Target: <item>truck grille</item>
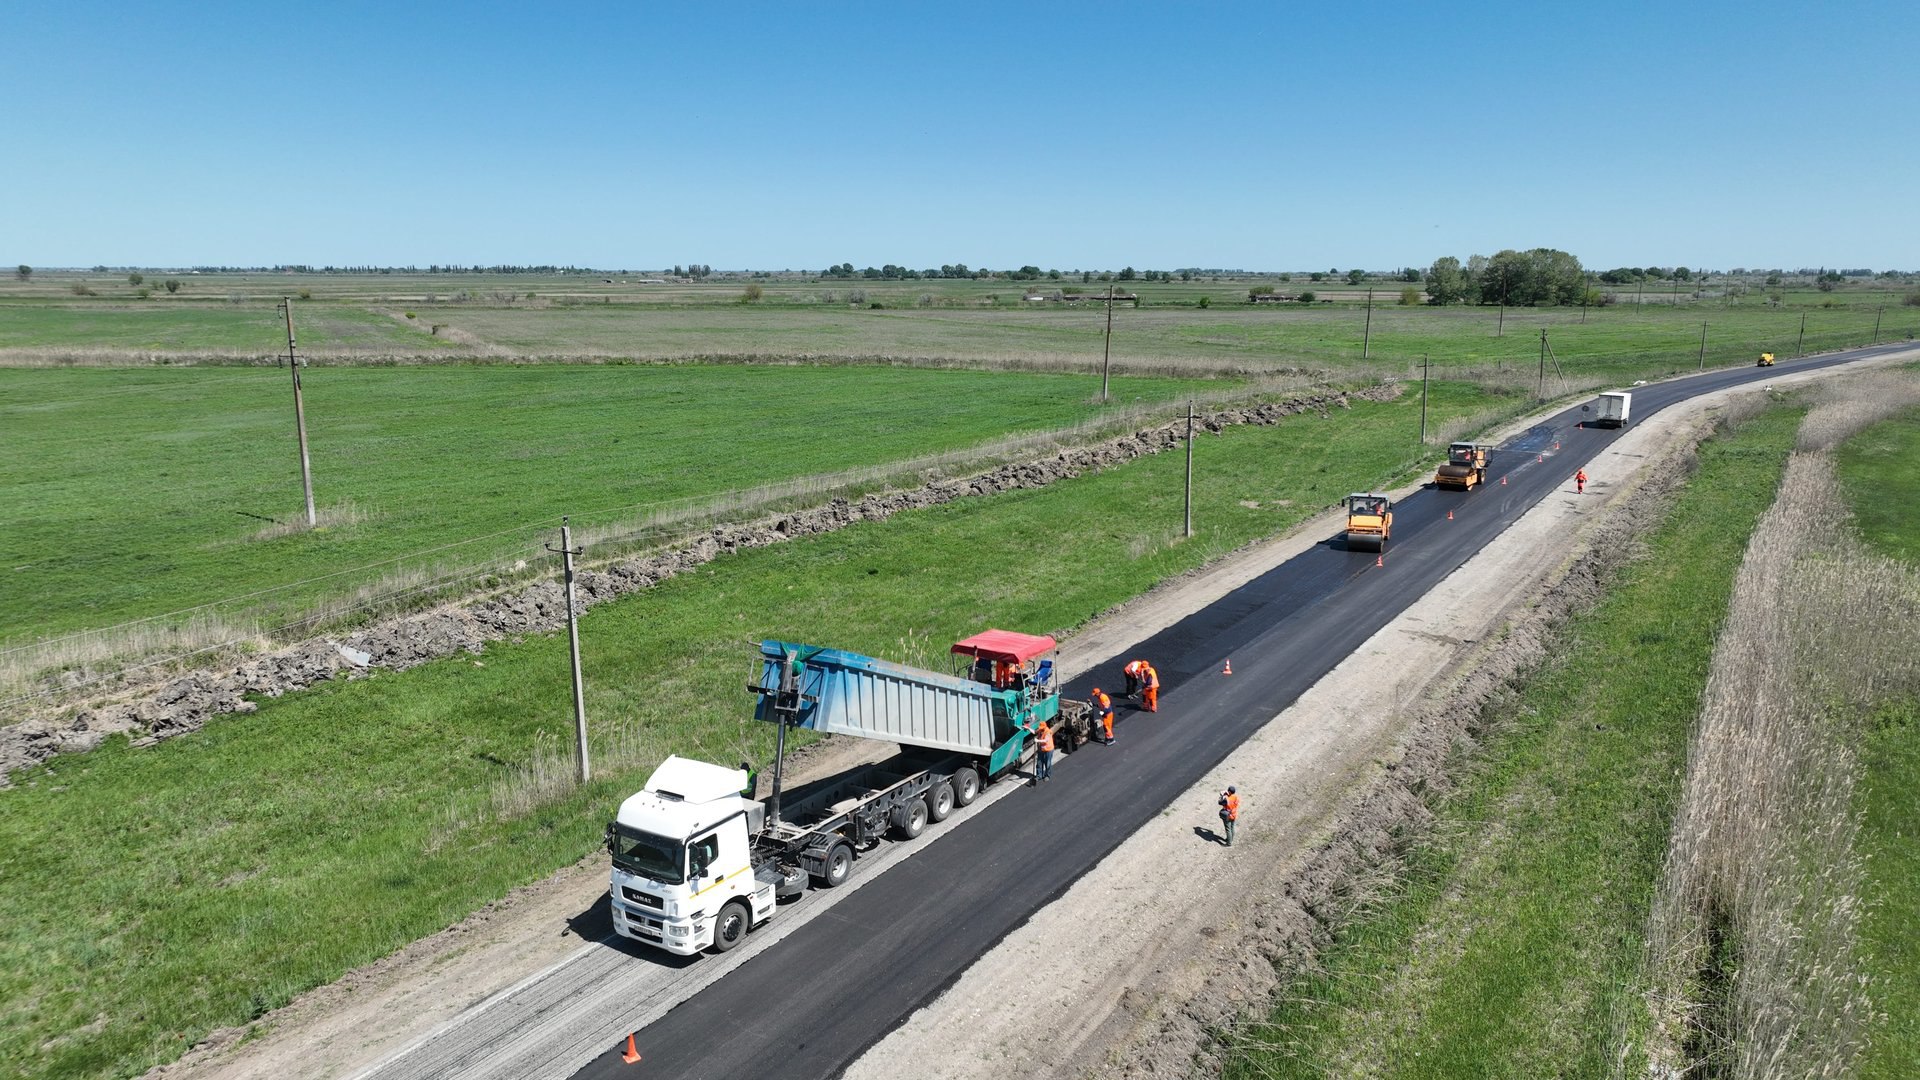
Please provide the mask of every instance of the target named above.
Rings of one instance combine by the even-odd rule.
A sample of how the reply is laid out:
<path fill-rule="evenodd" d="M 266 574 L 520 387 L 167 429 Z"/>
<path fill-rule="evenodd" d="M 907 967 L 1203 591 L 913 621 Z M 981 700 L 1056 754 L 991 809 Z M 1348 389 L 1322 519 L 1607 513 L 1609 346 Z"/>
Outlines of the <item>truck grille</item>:
<path fill-rule="evenodd" d="M 641 892 L 630 887 L 622 887 L 623 897 L 634 904 L 658 911 L 663 910 L 663 903 L 660 898 Z"/>

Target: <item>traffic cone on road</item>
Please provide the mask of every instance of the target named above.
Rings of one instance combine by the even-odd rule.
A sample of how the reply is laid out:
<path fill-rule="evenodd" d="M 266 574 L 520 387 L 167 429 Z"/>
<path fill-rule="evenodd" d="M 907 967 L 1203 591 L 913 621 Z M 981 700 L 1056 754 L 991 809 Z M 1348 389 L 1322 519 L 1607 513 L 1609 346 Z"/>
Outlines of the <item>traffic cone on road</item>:
<path fill-rule="evenodd" d="M 1454 514 L 1450 509 L 1447 513 L 1447 520 L 1454 520 Z"/>
<path fill-rule="evenodd" d="M 1382 554 L 1376 556 L 1376 567 L 1383 567 L 1384 563 L 1384 556 Z"/>
<path fill-rule="evenodd" d="M 1501 478 L 1501 482 L 1502 486 L 1506 486 L 1508 482 L 1507 478 L 1504 474 Z"/>
<path fill-rule="evenodd" d="M 1222 674 L 1225 676 L 1230 676 L 1233 674 L 1231 666 L 1230 658 L 1225 661 Z"/>
<path fill-rule="evenodd" d="M 621 1059 L 628 1064 L 638 1063 L 642 1059 L 635 1045 L 635 1035 L 630 1033 L 627 1040 L 625 1051 Z"/>
<path fill-rule="evenodd" d="M 1544 453 L 1537 455 L 1537 463 L 1544 463 Z"/>

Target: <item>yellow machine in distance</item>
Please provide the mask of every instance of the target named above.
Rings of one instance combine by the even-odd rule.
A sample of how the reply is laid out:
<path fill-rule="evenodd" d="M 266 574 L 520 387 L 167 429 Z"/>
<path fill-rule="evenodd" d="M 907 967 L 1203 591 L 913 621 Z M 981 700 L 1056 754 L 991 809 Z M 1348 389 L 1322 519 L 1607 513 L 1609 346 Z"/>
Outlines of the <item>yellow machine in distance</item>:
<path fill-rule="evenodd" d="M 1439 466 L 1433 480 L 1437 487 L 1453 488 L 1468 490 L 1477 485 L 1485 483 L 1487 462 L 1491 445 L 1466 442 L 1455 442 L 1450 445 L 1447 462 Z"/>
<path fill-rule="evenodd" d="M 1759 357 L 1756 366 L 1766 367 L 1775 365 L 1775 356 L 1770 352 L 1762 352 Z"/>
<path fill-rule="evenodd" d="M 1351 493 L 1347 498 L 1348 517 L 1345 537 L 1347 548 L 1355 550 L 1383 551 L 1390 536 L 1393 516 L 1391 499 L 1385 493 Z"/>

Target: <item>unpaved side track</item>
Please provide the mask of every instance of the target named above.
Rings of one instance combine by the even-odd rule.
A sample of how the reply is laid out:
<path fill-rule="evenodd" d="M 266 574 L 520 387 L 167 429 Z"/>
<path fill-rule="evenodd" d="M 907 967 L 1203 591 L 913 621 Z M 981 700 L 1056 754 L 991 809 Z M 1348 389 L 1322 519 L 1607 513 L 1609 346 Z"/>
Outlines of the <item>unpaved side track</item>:
<path fill-rule="evenodd" d="M 1009 1076 L 1175 1077 L 1212 1072 L 1207 1033 L 1262 1008 L 1284 978 L 1304 970 L 1341 916 L 1346 891 L 1385 861 L 1400 829 L 1427 817 L 1416 791 L 1443 782 L 1448 746 L 1469 733 L 1480 704 L 1540 658 L 1551 623 L 1597 599 L 1607 570 L 1624 559 L 1639 531 L 1662 514 L 1666 495 L 1683 480 L 1693 448 L 1731 398 L 1758 390 L 1739 387 L 1666 408 L 1583 465 L 1595 481 L 1581 497 L 1570 486 L 1548 498 L 1373 637 L 1150 823 L 968 969 L 954 985 L 860 1057 L 844 1074 L 848 1080 L 879 1080 L 912 1074 L 979 1080 Z M 1230 783 L 1244 799 L 1240 835 L 1230 850 L 1198 835 L 1217 830 L 1214 799 Z M 1786 386 L 1834 373 L 1831 369 L 1768 380 Z"/>

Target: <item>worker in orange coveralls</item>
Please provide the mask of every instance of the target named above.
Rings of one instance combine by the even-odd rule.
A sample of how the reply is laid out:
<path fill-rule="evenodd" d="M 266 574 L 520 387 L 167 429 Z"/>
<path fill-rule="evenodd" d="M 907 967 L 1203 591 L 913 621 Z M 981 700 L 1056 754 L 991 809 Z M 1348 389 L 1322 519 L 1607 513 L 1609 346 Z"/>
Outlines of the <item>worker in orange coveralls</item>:
<path fill-rule="evenodd" d="M 1157 712 L 1157 702 L 1160 683 L 1156 669 L 1149 664 L 1146 668 L 1142 692 L 1142 700 L 1145 710 L 1149 712 Z"/>
<path fill-rule="evenodd" d="M 1126 688 L 1124 696 L 1130 698 L 1136 695 L 1145 679 L 1145 673 L 1149 665 L 1144 659 L 1134 659 L 1124 666 L 1123 670 L 1126 680 Z"/>
<path fill-rule="evenodd" d="M 1577 493 L 1583 494 L 1587 476 L 1582 468 L 1577 471 L 1574 478 L 1576 483 Z"/>
<path fill-rule="evenodd" d="M 1092 690 L 1090 702 L 1095 712 L 1095 720 L 1104 731 L 1104 742 L 1110 746 L 1115 740 L 1114 729 L 1114 712 L 1111 699 L 1104 691 L 1097 687 Z"/>

